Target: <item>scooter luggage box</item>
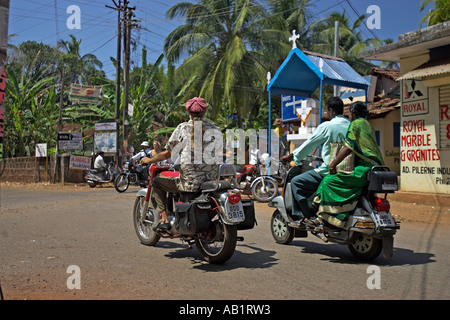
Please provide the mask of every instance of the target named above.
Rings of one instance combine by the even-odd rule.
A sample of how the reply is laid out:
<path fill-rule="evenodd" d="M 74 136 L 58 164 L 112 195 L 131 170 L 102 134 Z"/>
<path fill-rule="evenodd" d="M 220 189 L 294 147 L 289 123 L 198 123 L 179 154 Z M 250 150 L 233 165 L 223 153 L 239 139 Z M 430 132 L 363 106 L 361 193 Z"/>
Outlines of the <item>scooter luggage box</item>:
<path fill-rule="evenodd" d="M 368 191 L 374 192 L 385 193 L 390 193 L 398 191 L 398 180 L 396 172 L 386 171 L 370 171 L 368 176 L 369 182 L 368 187 Z"/>

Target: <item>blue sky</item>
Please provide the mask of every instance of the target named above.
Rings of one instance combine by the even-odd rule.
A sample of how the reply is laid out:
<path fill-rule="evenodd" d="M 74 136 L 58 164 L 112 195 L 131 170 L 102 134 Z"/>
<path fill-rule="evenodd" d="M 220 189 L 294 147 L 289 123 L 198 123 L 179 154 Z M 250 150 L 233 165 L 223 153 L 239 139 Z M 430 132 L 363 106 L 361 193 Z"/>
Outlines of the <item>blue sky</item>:
<path fill-rule="evenodd" d="M 68 39 L 71 33 L 82 40 L 81 46 L 82 54 L 93 53 L 103 62 L 103 68 L 109 77 L 113 76 L 115 71 L 109 57 L 116 57 L 116 47 L 117 15 L 115 11 L 105 7 L 105 5 L 113 6 L 113 2 L 109 0 L 57 0 L 55 5 L 55 0 L 10 0 L 9 34 L 19 34 L 10 41 L 16 45 L 24 41 L 33 40 L 52 45 L 56 44 L 57 38 Z M 396 42 L 399 34 L 420 29 L 420 20 L 426 13 L 419 11 L 421 0 L 313 0 L 314 19 L 320 19 L 325 17 L 332 11 L 346 11 L 353 22 L 359 14 L 366 13 L 368 6 L 375 5 L 380 8 L 380 29 L 369 30 L 366 25 L 362 27 L 363 34 L 367 37 L 373 37 L 372 31 L 380 39 L 393 38 Z M 179 25 L 181 21 L 166 21 L 165 12 L 172 6 L 181 1 L 169 0 L 130 0 L 130 6 L 136 6 L 136 18 L 141 20 L 142 31 L 134 31 L 133 35 L 137 42 L 138 47 L 130 56 L 139 65 L 142 45 L 146 45 L 148 52 L 148 62 L 154 62 L 163 51 L 163 45 L 165 36 Z M 81 10 L 81 29 L 68 29 L 66 23 L 71 14 L 66 12 L 70 5 L 77 5 Z"/>

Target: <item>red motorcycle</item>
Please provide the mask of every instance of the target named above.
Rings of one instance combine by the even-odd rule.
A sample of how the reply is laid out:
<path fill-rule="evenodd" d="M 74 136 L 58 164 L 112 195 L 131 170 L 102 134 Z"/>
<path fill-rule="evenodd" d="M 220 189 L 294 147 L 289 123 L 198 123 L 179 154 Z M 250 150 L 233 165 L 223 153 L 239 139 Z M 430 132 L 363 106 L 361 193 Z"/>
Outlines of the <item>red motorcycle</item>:
<path fill-rule="evenodd" d="M 197 248 L 206 261 L 215 264 L 223 264 L 233 255 L 237 241 L 244 239 L 236 234 L 238 230 L 252 229 L 256 222 L 253 202 L 249 200 L 242 200 L 241 195 L 228 191 L 234 188 L 233 184 L 237 184 L 235 167 L 231 165 L 223 164 L 219 166 L 217 180 L 203 182 L 197 192 L 168 193 L 167 203 L 168 217 L 171 227 L 168 231 L 154 228 L 160 222 L 161 216 L 156 210 L 149 208 L 149 201 L 151 190 L 151 180 L 158 175 L 178 177 L 179 173 L 169 166 L 159 166 L 153 163 L 150 167 L 150 177 L 148 187 L 139 191 L 136 198 L 133 211 L 134 226 L 138 237 L 143 245 L 154 246 L 162 238 L 179 238 L 190 245 L 194 242 Z"/>

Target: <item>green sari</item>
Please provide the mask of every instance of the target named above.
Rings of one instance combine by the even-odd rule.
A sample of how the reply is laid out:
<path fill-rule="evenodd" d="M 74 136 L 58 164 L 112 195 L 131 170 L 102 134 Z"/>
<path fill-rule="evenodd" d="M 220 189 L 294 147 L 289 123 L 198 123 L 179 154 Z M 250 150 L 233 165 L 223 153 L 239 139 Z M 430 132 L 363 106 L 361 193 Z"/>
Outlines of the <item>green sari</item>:
<path fill-rule="evenodd" d="M 369 122 L 363 118 L 359 118 L 351 122 L 346 136 L 345 145 L 356 155 L 354 172 L 350 174 L 338 173 L 334 175 L 327 175 L 322 181 L 317 191 L 317 193 L 320 198 L 320 204 L 318 216 L 324 220 L 338 227 L 343 227 L 350 213 L 356 206 L 363 189 L 367 184 L 367 174 L 374 165 L 383 165 L 384 161 L 376 142 L 375 132 Z"/>

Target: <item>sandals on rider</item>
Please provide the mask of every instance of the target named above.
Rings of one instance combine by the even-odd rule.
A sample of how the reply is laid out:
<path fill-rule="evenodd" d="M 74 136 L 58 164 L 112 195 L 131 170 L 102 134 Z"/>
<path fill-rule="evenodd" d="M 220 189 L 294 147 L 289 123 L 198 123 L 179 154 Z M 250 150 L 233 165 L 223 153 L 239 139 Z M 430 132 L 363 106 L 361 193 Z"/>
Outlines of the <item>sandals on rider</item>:
<path fill-rule="evenodd" d="M 311 219 L 306 219 L 306 221 L 305 221 L 310 227 L 314 228 L 314 231 L 319 231 L 319 232 L 324 230 L 323 227 L 323 222 L 321 218 L 317 217 L 316 218 L 309 220 Z"/>
<path fill-rule="evenodd" d="M 305 223 L 304 222 L 306 218 L 305 218 L 298 220 L 294 221 L 290 221 L 288 224 L 288 226 L 295 228 L 298 228 L 305 227 Z"/>
<path fill-rule="evenodd" d="M 154 226 L 154 231 L 159 230 L 163 231 L 165 230 L 169 230 L 171 228 L 170 223 L 164 223 L 161 221 L 155 228 Z"/>

